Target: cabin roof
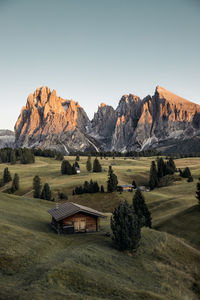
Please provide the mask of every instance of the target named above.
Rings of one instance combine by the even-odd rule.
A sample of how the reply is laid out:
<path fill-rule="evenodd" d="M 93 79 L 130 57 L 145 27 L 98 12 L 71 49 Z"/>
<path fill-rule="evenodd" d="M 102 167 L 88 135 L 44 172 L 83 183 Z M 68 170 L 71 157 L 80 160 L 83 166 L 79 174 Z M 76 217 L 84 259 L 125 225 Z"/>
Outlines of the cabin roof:
<path fill-rule="evenodd" d="M 57 221 L 61 220 L 65 218 L 73 215 L 79 212 L 82 212 L 99 217 L 105 217 L 105 215 L 104 215 L 100 212 L 91 208 L 84 206 L 71 202 L 67 202 L 61 205 L 57 208 L 56 207 L 48 210 L 48 213 Z"/>

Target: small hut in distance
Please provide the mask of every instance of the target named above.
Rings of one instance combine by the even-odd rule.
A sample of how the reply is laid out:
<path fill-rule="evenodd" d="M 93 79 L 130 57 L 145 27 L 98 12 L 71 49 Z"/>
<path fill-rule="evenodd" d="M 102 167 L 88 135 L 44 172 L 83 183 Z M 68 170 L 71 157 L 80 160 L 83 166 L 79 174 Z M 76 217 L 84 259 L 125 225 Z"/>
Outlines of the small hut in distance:
<path fill-rule="evenodd" d="M 61 233 L 67 233 L 90 232 L 96 232 L 100 230 L 100 218 L 105 218 L 105 215 L 104 215 L 100 212 L 88 207 L 84 206 L 71 202 L 67 202 L 59 206 L 57 205 L 56 207 L 49 210 L 48 211 L 52 218 L 51 224 L 52 228 L 56 230 L 58 234 Z"/>

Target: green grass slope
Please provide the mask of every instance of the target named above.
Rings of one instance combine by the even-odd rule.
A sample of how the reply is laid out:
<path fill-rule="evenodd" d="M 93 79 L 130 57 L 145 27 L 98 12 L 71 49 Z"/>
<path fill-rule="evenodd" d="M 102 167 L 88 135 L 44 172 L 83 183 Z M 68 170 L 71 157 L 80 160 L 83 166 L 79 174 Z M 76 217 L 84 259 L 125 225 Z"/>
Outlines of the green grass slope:
<path fill-rule="evenodd" d="M 200 290 L 200 252 L 187 244 L 182 240 L 166 233 L 147 229 L 143 229 L 140 247 L 135 255 L 119 252 L 112 247 L 111 239 L 104 235 L 109 229 L 109 220 L 102 222 L 102 231 L 95 234 L 82 234 L 63 236 L 56 235 L 49 226 L 50 218 L 47 212 L 48 208 L 55 204 L 41 200 L 24 198 L 0 193 L 0 233 L 1 237 L 0 250 L 0 299 L 123 299 L 183 299 L 187 300 L 198 299 Z"/>

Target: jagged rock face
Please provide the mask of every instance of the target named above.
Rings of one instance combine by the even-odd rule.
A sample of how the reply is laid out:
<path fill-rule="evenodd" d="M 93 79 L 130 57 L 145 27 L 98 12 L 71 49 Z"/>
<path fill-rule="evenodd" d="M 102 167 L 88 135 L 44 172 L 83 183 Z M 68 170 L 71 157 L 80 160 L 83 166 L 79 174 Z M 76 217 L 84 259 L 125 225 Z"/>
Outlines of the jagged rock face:
<path fill-rule="evenodd" d="M 93 120 L 90 122 L 86 114 L 77 102 L 70 100 L 65 100 L 57 96 L 55 91 L 45 87 L 39 88 L 32 94 L 28 96 L 26 107 L 23 107 L 15 127 L 16 141 L 16 146 L 21 147 L 28 147 L 53 148 L 64 152 L 75 151 L 83 151 L 92 149 L 97 151 L 101 149 L 108 150 L 125 151 L 147 149 L 153 147 L 155 148 L 160 145 L 168 145 L 177 140 L 187 140 L 192 137 L 200 135 L 200 106 L 182 98 L 158 86 L 153 96 L 147 96 L 142 100 L 138 97 L 132 94 L 126 95 L 122 97 L 116 110 L 109 106 L 102 103 L 95 114 Z"/>
<path fill-rule="evenodd" d="M 117 118 L 117 114 L 113 108 L 113 107 L 107 105 L 103 103 L 100 103 L 102 104 L 98 107 L 98 111 L 94 114 L 94 117 L 92 121 L 91 120 L 91 125 L 90 129 L 89 134 L 98 140 L 101 141 L 102 147 L 107 150 L 110 150 L 111 142 Z"/>
<path fill-rule="evenodd" d="M 0 130 L 0 149 L 6 147 L 12 147 L 10 148 L 14 147 L 15 137 L 15 135 L 13 131 L 7 130 Z"/>
<path fill-rule="evenodd" d="M 118 116 L 112 141 L 112 148 L 119 151 L 136 150 L 140 150 L 151 146 L 161 140 L 174 139 L 180 138 L 184 139 L 195 135 L 200 127 L 200 109 L 199 105 L 195 104 L 172 93 L 159 86 L 158 86 L 153 97 L 148 96 L 141 101 L 138 97 L 131 95 L 122 97 L 122 98 L 117 109 Z"/>
<path fill-rule="evenodd" d="M 34 93 L 28 96 L 26 107 L 23 107 L 15 126 L 16 146 L 21 147 L 30 147 L 53 148 L 59 150 L 63 150 L 66 152 L 70 150 L 84 150 L 91 145 L 84 136 L 85 129 L 89 122 L 89 120 L 85 112 L 78 103 L 71 100 L 65 100 L 57 96 L 55 90 L 51 91 L 48 87 L 43 87 L 37 89 Z"/>
<path fill-rule="evenodd" d="M 122 97 L 116 110 L 117 115 L 117 119 L 114 132 L 112 139 L 112 143 L 111 148 L 114 150 L 121 151 L 125 151 L 130 148 L 131 148 L 135 145 L 136 141 L 135 131 L 137 127 L 139 119 L 141 115 L 142 106 L 142 102 L 140 98 L 134 95 L 130 94 L 131 95 L 125 95 Z"/>

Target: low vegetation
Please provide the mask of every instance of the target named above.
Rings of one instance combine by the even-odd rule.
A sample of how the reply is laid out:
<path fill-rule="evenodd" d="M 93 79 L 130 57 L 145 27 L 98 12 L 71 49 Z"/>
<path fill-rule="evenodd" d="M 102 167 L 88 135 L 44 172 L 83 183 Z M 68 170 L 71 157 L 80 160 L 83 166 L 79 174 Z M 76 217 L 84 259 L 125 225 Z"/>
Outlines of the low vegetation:
<path fill-rule="evenodd" d="M 63 177 L 60 171 L 60 162 L 54 158 L 37 156 L 34 164 L 27 165 L 7 163 L 0 165 L 3 178 L 3 171 L 7 167 L 13 180 L 6 183 L 0 190 L 0 232 L 1 236 L 0 257 L 0 299 L 7 299 L 12 295 L 13 299 L 41 298 L 58 299 L 67 297 L 67 299 L 130 299 L 198 299 L 200 288 L 200 270 L 199 238 L 200 218 L 199 189 L 200 161 L 196 158 L 174 160 L 177 170 L 189 168 L 194 181 L 188 184 L 186 178 L 180 176 L 179 171 L 173 174 L 175 180 L 171 186 L 155 188 L 149 192 L 143 192 L 139 196 L 139 189 L 135 192 L 91 193 L 71 196 L 73 189 L 77 186 L 84 186 L 85 181 L 90 182 L 91 174 L 85 166 L 89 156 L 79 157 L 78 162 L 74 156 L 64 157 L 72 165 L 77 161 L 82 173 Z M 55 199 L 59 201 L 72 201 L 107 213 L 108 219 L 101 222 L 101 231 L 95 234 L 59 236 L 54 233 L 50 227 L 50 219 L 47 210 L 56 204 L 40 198 L 44 185 L 50 200 Z M 97 172 L 92 173 L 93 182 L 98 181 L 99 188 L 107 185 L 110 165 L 120 185 L 135 182 L 139 186 L 147 186 L 149 182 L 149 173 L 152 157 L 134 159 L 130 158 L 119 158 L 115 157 L 101 158 L 101 166 L 106 172 Z M 123 219 L 121 214 L 113 213 L 112 221 L 110 226 L 110 213 L 119 207 L 120 200 L 121 206 L 118 212 L 125 210 L 134 227 L 126 228 L 126 218 Z M 4 193 L 13 186 L 14 179 L 18 178 L 15 174 L 20 178 L 20 183 L 14 195 Z M 125 228 L 125 234 L 111 226 L 117 223 L 117 214 Z M 128 238 L 122 242 L 124 252 L 119 251 L 118 243 L 124 235 Z M 96 158 L 90 157 L 92 165 Z M 48 183 L 49 189 L 42 183 Z M 140 225 L 136 227 L 137 219 Z"/>

